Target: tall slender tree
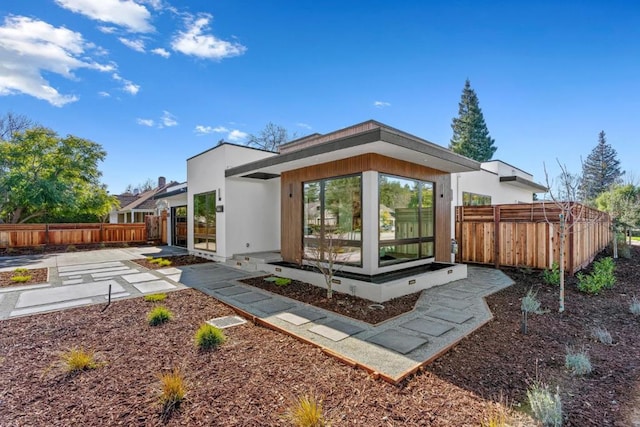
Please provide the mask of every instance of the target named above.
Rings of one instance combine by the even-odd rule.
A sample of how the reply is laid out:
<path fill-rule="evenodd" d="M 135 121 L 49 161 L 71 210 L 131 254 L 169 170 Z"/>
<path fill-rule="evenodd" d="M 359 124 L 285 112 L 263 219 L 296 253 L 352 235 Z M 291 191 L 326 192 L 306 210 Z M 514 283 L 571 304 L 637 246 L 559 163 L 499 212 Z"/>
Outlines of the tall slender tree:
<path fill-rule="evenodd" d="M 597 196 L 606 191 L 614 184 L 618 183 L 624 172 L 620 170 L 620 163 L 617 157 L 617 152 L 611 145 L 607 143 L 605 132 L 601 131 L 598 136 L 598 143 L 588 156 L 583 165 L 582 172 L 582 180 L 580 190 L 580 198 L 585 201 L 593 201 Z"/>
<path fill-rule="evenodd" d="M 449 148 L 456 153 L 460 154 L 475 160 L 482 162 L 490 160 L 497 149 L 494 143 L 494 139 L 490 137 L 476 93 L 471 87 L 469 79 L 467 79 L 460 99 L 458 117 L 454 118 L 452 122 L 453 136 L 450 142 Z"/>

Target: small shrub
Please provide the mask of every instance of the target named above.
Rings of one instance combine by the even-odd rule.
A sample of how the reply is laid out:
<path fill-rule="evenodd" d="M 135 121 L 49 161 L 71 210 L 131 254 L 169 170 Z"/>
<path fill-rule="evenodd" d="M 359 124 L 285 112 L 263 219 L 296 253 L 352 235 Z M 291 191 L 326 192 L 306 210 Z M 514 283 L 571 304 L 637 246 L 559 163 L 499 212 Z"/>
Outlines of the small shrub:
<path fill-rule="evenodd" d="M 322 401 L 312 396 L 303 395 L 296 398 L 290 406 L 287 411 L 285 418 L 297 427 L 323 427 L 327 425 L 324 419 Z"/>
<path fill-rule="evenodd" d="M 281 278 L 279 277 L 274 281 L 275 285 L 283 287 L 288 285 L 291 283 L 291 279 L 285 278 Z"/>
<path fill-rule="evenodd" d="M 533 417 L 542 423 L 543 426 L 548 427 L 560 427 L 562 424 L 562 406 L 561 399 L 559 395 L 559 391 L 557 388 L 555 394 L 551 393 L 546 385 L 540 384 L 534 384 L 527 392 L 528 401 Z"/>
<path fill-rule="evenodd" d="M 66 248 L 66 252 L 73 252 L 77 251 L 77 247 L 74 245 L 68 245 Z"/>
<path fill-rule="evenodd" d="M 12 276 L 10 280 L 13 282 L 20 283 L 24 283 L 29 281 L 33 278 L 32 277 L 31 275 L 14 275 L 16 276 Z"/>
<path fill-rule="evenodd" d="M 639 297 L 633 296 L 629 307 L 629 311 L 634 315 L 640 315 L 640 299 L 637 298 Z"/>
<path fill-rule="evenodd" d="M 157 294 L 144 295 L 144 300 L 148 302 L 159 302 L 163 301 L 167 298 L 167 294 L 163 293 L 155 293 Z"/>
<path fill-rule="evenodd" d="M 195 342 L 198 347 L 203 350 L 207 350 L 215 348 L 222 344 L 226 341 L 226 336 L 222 330 L 214 326 L 207 323 L 203 323 L 198 330 L 195 335 Z"/>
<path fill-rule="evenodd" d="M 65 369 L 69 373 L 75 373 L 80 371 L 94 369 L 100 365 L 96 361 L 94 352 L 85 350 L 78 347 L 74 347 L 65 352 L 61 353 L 60 358 Z"/>
<path fill-rule="evenodd" d="M 180 406 L 180 404 L 184 401 L 186 394 L 186 385 L 182 374 L 178 368 L 174 368 L 171 372 L 166 373 L 159 376 L 161 385 L 160 401 L 163 407 L 163 414 L 168 415 Z"/>
<path fill-rule="evenodd" d="M 158 265 L 163 267 L 170 266 L 172 263 L 173 262 L 167 259 L 161 259 L 157 262 L 157 266 Z"/>
<path fill-rule="evenodd" d="M 28 269 L 23 267 L 19 267 L 14 270 L 14 274 L 19 275 L 23 275 L 28 272 Z"/>
<path fill-rule="evenodd" d="M 552 263 L 552 268 L 543 270 L 542 275 L 543 281 L 548 284 L 552 285 L 556 285 L 556 286 L 560 284 L 560 270 L 559 265 L 556 261 Z"/>
<path fill-rule="evenodd" d="M 584 349 L 579 350 L 575 350 L 569 347 L 567 347 L 565 358 L 565 367 L 570 370 L 573 375 L 577 375 L 579 376 L 586 375 L 592 372 L 592 366 L 588 355 Z"/>
<path fill-rule="evenodd" d="M 613 342 L 612 337 L 608 330 L 604 327 L 596 326 L 591 330 L 592 337 L 596 339 L 602 343 L 607 345 L 611 345 Z"/>
<path fill-rule="evenodd" d="M 586 275 L 579 272 L 576 276 L 578 280 L 578 290 L 591 294 L 597 294 L 604 289 L 609 289 L 614 286 L 616 279 L 614 274 L 615 266 L 613 259 L 610 257 L 606 257 L 594 262 L 592 274 Z"/>
<path fill-rule="evenodd" d="M 164 323 L 170 320 L 174 315 L 165 307 L 161 306 L 157 306 L 148 313 L 147 318 L 149 325 L 156 326 Z"/>

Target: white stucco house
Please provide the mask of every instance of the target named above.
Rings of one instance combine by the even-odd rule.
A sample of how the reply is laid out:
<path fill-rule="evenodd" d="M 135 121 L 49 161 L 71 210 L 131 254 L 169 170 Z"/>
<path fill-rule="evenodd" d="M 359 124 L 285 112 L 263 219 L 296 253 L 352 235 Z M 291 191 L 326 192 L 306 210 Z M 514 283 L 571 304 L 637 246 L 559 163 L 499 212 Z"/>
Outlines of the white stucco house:
<path fill-rule="evenodd" d="M 277 253 L 281 262 L 261 264 L 260 269 L 323 286 L 323 277 L 311 277 L 305 266 L 331 255 L 328 247 L 338 247 L 334 255 L 339 266 L 340 277 L 335 283 L 337 291 L 352 293 L 376 301 L 380 301 L 466 277 L 466 266 L 451 264 L 452 213 L 455 205 L 469 193 L 491 196 L 491 203 L 519 200 L 531 201 L 533 192 L 540 187 L 528 174 L 499 161 L 479 163 L 425 140 L 375 121 L 369 121 L 323 135 L 315 134 L 281 145 L 278 153 L 225 143 L 187 159 L 186 213 L 187 247 L 190 253 L 240 266 L 257 253 Z"/>

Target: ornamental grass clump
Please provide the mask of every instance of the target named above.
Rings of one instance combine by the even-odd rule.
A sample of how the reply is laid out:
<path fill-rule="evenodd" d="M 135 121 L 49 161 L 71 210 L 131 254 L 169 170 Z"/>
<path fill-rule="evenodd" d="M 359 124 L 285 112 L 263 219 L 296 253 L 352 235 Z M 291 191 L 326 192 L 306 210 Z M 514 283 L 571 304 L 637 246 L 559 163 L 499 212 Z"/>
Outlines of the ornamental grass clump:
<path fill-rule="evenodd" d="M 576 350 L 568 346 L 566 350 L 565 361 L 565 367 L 570 370 L 573 375 L 580 376 L 587 375 L 592 372 L 592 366 L 589 358 L 587 353 L 584 349 Z"/>
<path fill-rule="evenodd" d="M 543 314 L 547 311 L 541 309 L 541 304 L 537 297 L 537 293 L 530 289 L 522 300 L 521 305 L 522 316 L 521 323 L 521 331 L 523 334 L 527 334 L 528 328 L 528 314 L 531 313 L 539 314 Z"/>
<path fill-rule="evenodd" d="M 226 336 L 222 330 L 214 326 L 207 323 L 203 323 L 195 334 L 195 342 L 197 347 L 203 350 L 208 350 L 213 349 L 224 343 L 226 340 Z"/>
<path fill-rule="evenodd" d="M 184 378 L 181 372 L 178 368 L 174 368 L 171 372 L 159 375 L 161 385 L 160 398 L 160 402 L 162 406 L 164 415 L 167 416 L 177 409 L 184 400 L 186 395 L 186 386 Z"/>
<path fill-rule="evenodd" d="M 637 298 L 639 297 L 633 296 L 629 307 L 629 311 L 634 315 L 636 316 L 640 315 L 640 299 Z"/>
<path fill-rule="evenodd" d="M 555 394 L 551 393 L 546 385 L 542 384 L 534 384 L 527 392 L 527 396 L 532 415 L 537 420 L 545 427 L 558 427 L 562 426 L 562 405 L 559 393 L 559 389 L 557 389 Z"/>
<path fill-rule="evenodd" d="M 144 295 L 144 300 L 148 302 L 159 302 L 163 301 L 167 298 L 167 294 L 163 293 L 158 293 L 154 294 Z"/>
<path fill-rule="evenodd" d="M 323 427 L 328 425 L 324 419 L 322 401 L 312 396 L 302 395 L 295 399 L 286 412 L 285 419 L 291 422 L 295 427 Z"/>
<path fill-rule="evenodd" d="M 87 351 L 80 347 L 74 347 L 60 354 L 60 358 L 64 369 L 69 373 L 74 373 L 99 367 L 99 365 L 95 359 L 95 353 L 92 351 Z"/>
<path fill-rule="evenodd" d="M 149 325 L 153 326 L 157 326 L 169 321 L 173 318 L 172 312 L 165 307 L 161 306 L 157 306 L 148 313 L 147 318 Z"/>
<path fill-rule="evenodd" d="M 614 342 L 610 333 L 606 328 L 598 326 L 597 326 L 592 329 L 591 333 L 592 337 L 602 343 L 608 345 L 610 345 Z"/>

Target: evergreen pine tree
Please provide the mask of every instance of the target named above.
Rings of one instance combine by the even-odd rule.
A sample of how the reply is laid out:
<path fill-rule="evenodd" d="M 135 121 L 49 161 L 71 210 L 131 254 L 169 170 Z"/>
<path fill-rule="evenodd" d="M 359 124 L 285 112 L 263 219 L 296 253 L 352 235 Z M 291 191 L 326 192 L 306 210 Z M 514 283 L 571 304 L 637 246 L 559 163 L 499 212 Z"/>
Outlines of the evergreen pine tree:
<path fill-rule="evenodd" d="M 620 169 L 620 163 L 617 157 L 617 153 L 606 140 L 605 131 L 600 131 L 598 138 L 598 144 L 588 156 L 583 165 L 582 174 L 582 180 L 580 190 L 580 196 L 582 200 L 594 200 L 597 196 L 606 191 L 614 184 L 618 182 L 623 173 Z"/>
<path fill-rule="evenodd" d="M 467 79 L 464 87 L 459 105 L 459 110 L 458 117 L 454 118 L 451 126 L 453 130 L 453 136 L 450 142 L 449 148 L 456 153 L 460 154 L 475 160 L 482 162 L 490 160 L 497 149 L 494 145 L 494 139 L 490 137 L 476 93 L 470 86 L 470 81 Z"/>

